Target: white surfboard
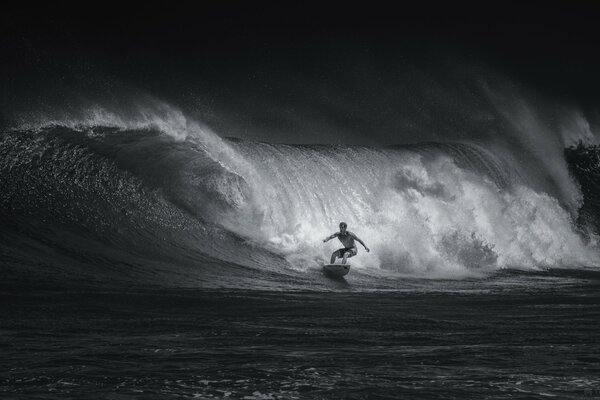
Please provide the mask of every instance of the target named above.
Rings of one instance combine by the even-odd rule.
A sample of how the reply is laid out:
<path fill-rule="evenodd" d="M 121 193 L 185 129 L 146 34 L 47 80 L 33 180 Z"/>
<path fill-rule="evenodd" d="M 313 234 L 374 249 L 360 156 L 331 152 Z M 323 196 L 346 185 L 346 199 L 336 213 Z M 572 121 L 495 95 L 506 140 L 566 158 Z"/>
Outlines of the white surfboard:
<path fill-rule="evenodd" d="M 323 270 L 328 274 L 335 277 L 342 277 L 346 275 L 347 275 L 350 270 L 351 265 L 349 264 L 326 264 L 323 266 Z"/>

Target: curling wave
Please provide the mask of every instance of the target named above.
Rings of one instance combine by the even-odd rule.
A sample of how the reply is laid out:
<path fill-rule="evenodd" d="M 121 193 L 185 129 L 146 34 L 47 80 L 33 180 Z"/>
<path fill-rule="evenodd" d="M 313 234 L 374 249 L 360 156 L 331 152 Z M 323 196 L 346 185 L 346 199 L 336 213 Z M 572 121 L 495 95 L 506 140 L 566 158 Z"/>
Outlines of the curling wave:
<path fill-rule="evenodd" d="M 2 249 L 7 279 L 62 279 L 67 275 L 96 282 L 121 281 L 192 286 L 300 287 L 337 246 L 321 242 L 343 220 L 372 247 L 370 255 L 361 251 L 352 261 L 360 275 L 375 279 L 409 275 L 432 278 L 482 275 L 504 268 L 531 269 L 594 266 L 599 262 L 592 234 L 582 235 L 571 213 L 554 196 L 527 185 L 519 169 L 479 143 L 427 144 L 381 148 L 333 145 L 287 145 L 224 139 L 177 113 L 168 118 L 149 116 L 128 122 L 101 114 L 82 122 L 51 121 L 1 133 L 0 140 L 0 192 Z"/>

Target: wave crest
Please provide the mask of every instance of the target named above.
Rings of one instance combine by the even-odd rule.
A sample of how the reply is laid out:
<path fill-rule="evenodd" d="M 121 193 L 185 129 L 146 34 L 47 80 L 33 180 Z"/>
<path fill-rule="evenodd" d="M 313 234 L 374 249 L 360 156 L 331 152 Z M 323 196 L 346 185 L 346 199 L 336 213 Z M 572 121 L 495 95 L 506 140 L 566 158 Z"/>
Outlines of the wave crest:
<path fill-rule="evenodd" d="M 3 218 L 11 221 L 12 237 L 20 238 L 17 226 L 42 226 L 49 229 L 32 235 L 52 247 L 65 246 L 54 239 L 68 231 L 102 244 L 77 243 L 85 248 L 68 250 L 79 258 L 93 250 L 96 260 L 117 250 L 138 257 L 132 265 L 148 259 L 161 260 L 163 270 L 170 271 L 174 264 L 202 265 L 211 260 L 250 268 L 265 277 L 280 273 L 288 278 L 316 268 L 338 244 L 324 246 L 321 241 L 343 220 L 373 249 L 369 255 L 361 250 L 353 262 L 360 273 L 374 276 L 404 274 L 428 277 L 458 277 L 508 268 L 532 269 L 597 265 L 598 251 L 583 239 L 574 225 L 571 214 L 552 195 L 530 188 L 511 164 L 477 143 L 429 144 L 380 148 L 354 146 L 269 144 L 223 139 L 192 121 L 179 119 L 178 135 L 163 127 L 173 122 L 126 123 L 112 119 L 108 126 L 77 124 L 39 126 L 35 129 L 4 132 L 1 137 L 0 183 L 4 189 L 0 195 Z"/>

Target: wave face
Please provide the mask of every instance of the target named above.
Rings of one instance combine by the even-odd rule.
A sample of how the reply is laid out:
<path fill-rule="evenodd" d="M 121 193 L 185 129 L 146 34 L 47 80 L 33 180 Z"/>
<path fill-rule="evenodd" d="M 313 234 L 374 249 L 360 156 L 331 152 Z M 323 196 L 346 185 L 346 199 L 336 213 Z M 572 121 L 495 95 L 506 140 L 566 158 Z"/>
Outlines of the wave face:
<path fill-rule="evenodd" d="M 319 266 L 340 244 L 321 243 L 343 221 L 371 247 L 370 255 L 361 249 L 353 261 L 357 281 L 376 287 L 383 280 L 409 276 L 436 278 L 483 276 L 505 268 L 532 269 L 595 266 L 599 261 L 592 234 L 582 235 L 570 211 L 555 197 L 527 185 L 518 168 L 478 143 L 427 144 L 381 148 L 334 145 L 293 145 L 262 143 L 220 138 L 205 127 L 183 118 L 127 122 L 103 117 L 82 123 L 53 122 L 3 132 L 0 138 L 0 190 L 2 250 L 5 260 L 5 280 L 56 282 L 75 278 L 95 284 L 111 282 L 199 287 L 295 288 L 320 287 Z"/>

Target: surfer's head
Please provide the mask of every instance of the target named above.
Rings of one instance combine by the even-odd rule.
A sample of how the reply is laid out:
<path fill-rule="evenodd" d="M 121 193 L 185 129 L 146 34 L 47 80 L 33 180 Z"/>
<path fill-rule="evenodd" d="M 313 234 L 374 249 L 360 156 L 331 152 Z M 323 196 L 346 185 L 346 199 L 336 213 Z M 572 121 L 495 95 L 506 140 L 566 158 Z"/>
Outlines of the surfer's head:
<path fill-rule="evenodd" d="M 341 233 L 345 233 L 345 232 L 347 228 L 347 224 L 344 222 L 340 222 L 339 226 L 340 230 Z"/>

